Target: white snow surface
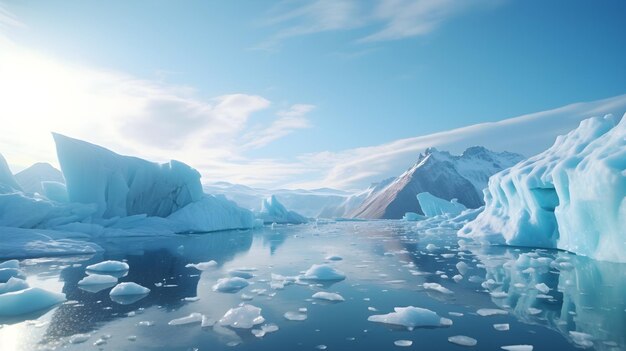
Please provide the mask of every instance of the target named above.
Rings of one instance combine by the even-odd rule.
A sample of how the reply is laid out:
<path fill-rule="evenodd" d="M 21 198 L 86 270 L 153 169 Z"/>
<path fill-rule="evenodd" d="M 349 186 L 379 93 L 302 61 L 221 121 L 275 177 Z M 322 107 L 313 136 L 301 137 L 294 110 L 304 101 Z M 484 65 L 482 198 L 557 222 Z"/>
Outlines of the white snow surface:
<path fill-rule="evenodd" d="M 376 322 L 380 323 L 405 326 L 410 329 L 418 327 L 433 327 L 448 326 L 452 324 L 452 321 L 446 318 L 443 318 L 433 311 L 419 307 L 410 306 L 406 307 L 395 307 L 393 312 L 386 314 L 368 316 L 368 321 Z"/>
<path fill-rule="evenodd" d="M 618 119 L 608 115 L 602 118 L 596 117 L 582 121 L 577 129 L 557 138 L 553 146 L 545 151 L 491 177 L 488 188 L 485 192 L 485 210 L 473 221 L 465 225 L 459 232 L 459 236 L 501 244 L 562 249 L 600 260 L 626 262 L 626 242 L 623 237 L 626 226 L 626 118 Z"/>
<path fill-rule="evenodd" d="M 0 316 L 17 316 L 49 308 L 61 302 L 65 301 L 65 295 L 61 293 L 55 293 L 39 288 L 28 288 L 26 289 L 0 294 Z"/>
<path fill-rule="evenodd" d="M 462 212 L 467 209 L 464 205 L 460 203 L 455 199 L 453 199 L 450 201 L 442 199 L 433 195 L 428 192 L 424 192 L 417 194 L 417 199 L 423 212 L 426 217 L 434 217 L 439 215 L 443 215 L 454 216 L 458 215 Z"/>

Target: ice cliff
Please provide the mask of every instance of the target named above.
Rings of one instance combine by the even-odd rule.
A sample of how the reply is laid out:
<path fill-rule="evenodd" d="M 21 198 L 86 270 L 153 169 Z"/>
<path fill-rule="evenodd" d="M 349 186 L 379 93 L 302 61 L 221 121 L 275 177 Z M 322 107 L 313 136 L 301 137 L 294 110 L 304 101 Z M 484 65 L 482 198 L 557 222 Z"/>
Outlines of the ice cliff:
<path fill-rule="evenodd" d="M 609 115 L 602 118 L 592 118 L 582 121 L 577 129 L 557 138 L 553 146 L 545 151 L 491 177 L 485 193 L 485 210 L 473 221 L 465 225 L 459 232 L 459 236 L 512 245 L 553 248 L 562 249 L 601 260 L 626 262 L 626 118 L 618 119 Z"/>
<path fill-rule="evenodd" d="M 277 199 L 274 195 L 273 195 L 263 200 L 260 212 L 257 213 L 257 218 L 262 219 L 265 224 L 277 223 L 280 224 L 297 224 L 306 223 L 307 219 L 303 216 L 293 211 L 287 210 Z"/>

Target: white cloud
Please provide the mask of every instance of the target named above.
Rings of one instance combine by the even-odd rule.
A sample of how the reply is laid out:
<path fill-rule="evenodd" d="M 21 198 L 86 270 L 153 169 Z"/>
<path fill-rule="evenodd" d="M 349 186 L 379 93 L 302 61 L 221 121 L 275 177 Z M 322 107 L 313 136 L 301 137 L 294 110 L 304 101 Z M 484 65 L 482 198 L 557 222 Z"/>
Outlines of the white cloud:
<path fill-rule="evenodd" d="M 265 50 L 273 48 L 283 41 L 290 38 L 324 32 L 367 28 L 371 33 L 359 39 L 358 42 L 370 42 L 394 40 L 424 35 L 433 31 L 445 21 L 474 9 L 487 7 L 503 2 L 504 0 L 380 0 L 368 2 L 357 0 L 315 0 L 317 1 L 300 3 L 296 2 L 282 3 L 273 10 L 264 25 L 277 27 L 276 33 L 257 47 Z"/>
<path fill-rule="evenodd" d="M 314 109 L 315 105 L 301 104 L 292 105 L 288 110 L 281 110 L 276 114 L 280 117 L 273 122 L 270 126 L 261 130 L 249 133 L 243 139 L 248 141 L 243 146 L 244 149 L 255 148 L 260 148 L 297 130 L 311 127 L 311 124 L 306 115 Z"/>
<path fill-rule="evenodd" d="M 252 131 L 250 120 L 260 111 L 276 115 L 269 121 L 267 130 L 261 130 L 257 143 L 260 147 L 309 124 L 305 114 L 312 109 L 311 105 L 295 104 L 288 111 L 273 110 L 270 101 L 258 95 L 234 93 L 206 99 L 192 88 L 136 78 L 122 73 L 77 66 L 43 56 L 6 40 L 0 43 L 0 124 L 2 128 L 0 135 L 0 149 L 15 172 L 35 162 L 43 161 L 57 164 L 54 145 L 50 132 L 57 132 L 98 144 L 123 154 L 134 155 L 160 162 L 177 159 L 194 166 L 215 181 L 231 175 L 233 180 L 252 181 L 239 173 L 243 171 L 254 176 L 259 184 L 275 181 L 297 172 L 274 160 L 248 160 L 241 145 L 251 140 L 243 140 L 241 136 Z M 280 174 L 271 173 L 279 168 Z"/>

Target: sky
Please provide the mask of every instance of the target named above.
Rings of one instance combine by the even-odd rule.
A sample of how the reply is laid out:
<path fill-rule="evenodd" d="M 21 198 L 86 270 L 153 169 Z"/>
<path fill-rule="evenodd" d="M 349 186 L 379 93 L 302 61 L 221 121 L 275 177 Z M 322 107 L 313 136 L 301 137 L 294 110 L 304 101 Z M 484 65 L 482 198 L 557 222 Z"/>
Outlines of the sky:
<path fill-rule="evenodd" d="M 224 181 L 262 187 L 358 189 L 409 168 L 422 150 L 431 145 L 457 152 L 478 143 L 498 151 L 508 150 L 529 156 L 550 145 L 556 136 L 574 128 L 581 119 L 610 112 L 620 116 L 626 112 L 626 20 L 626 2 L 618 0 L 595 1 L 429 0 L 192 1 L 58 1 L 0 0 L 0 149 L 15 173 L 38 160 L 57 164 L 51 132 L 57 132 L 101 145 L 119 153 L 161 162 L 176 158 L 200 170 L 205 182 Z"/>

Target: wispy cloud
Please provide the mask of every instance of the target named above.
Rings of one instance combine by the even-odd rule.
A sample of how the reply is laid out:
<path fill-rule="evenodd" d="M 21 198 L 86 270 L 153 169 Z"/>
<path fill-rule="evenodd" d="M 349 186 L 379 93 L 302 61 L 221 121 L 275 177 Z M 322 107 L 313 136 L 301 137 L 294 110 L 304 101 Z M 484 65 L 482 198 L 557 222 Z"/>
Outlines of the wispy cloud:
<path fill-rule="evenodd" d="M 318 0 L 311 2 L 296 2 L 282 3 L 271 11 L 264 24 L 276 28 L 276 32 L 256 47 L 263 49 L 272 49 L 285 40 L 295 37 L 326 32 L 356 29 L 370 31 L 366 36 L 358 38 L 357 42 L 374 42 L 396 40 L 429 34 L 446 21 L 454 17 L 478 8 L 482 8 L 500 3 L 505 0 L 381 0 L 371 1 L 349 0 Z"/>
<path fill-rule="evenodd" d="M 248 141 L 243 146 L 244 149 L 253 148 L 260 148 L 297 130 L 311 127 L 311 124 L 306 115 L 314 109 L 315 105 L 303 104 L 294 104 L 289 109 L 278 111 L 277 115 L 280 116 L 269 127 L 247 134 L 243 139 Z"/>

